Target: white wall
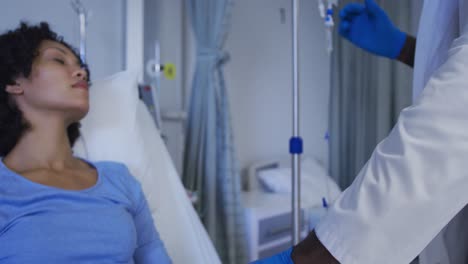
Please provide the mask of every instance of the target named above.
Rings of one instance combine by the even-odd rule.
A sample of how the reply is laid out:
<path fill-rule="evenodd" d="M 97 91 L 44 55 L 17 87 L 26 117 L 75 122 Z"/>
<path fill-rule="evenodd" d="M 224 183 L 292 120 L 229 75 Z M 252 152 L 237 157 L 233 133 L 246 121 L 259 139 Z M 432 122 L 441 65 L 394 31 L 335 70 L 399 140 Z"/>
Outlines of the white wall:
<path fill-rule="evenodd" d="M 281 157 L 288 157 L 288 142 L 291 135 L 291 29 L 291 0 L 236 0 L 234 4 L 229 36 L 225 48 L 231 55 L 231 60 L 225 67 L 226 80 L 230 96 L 233 121 L 234 135 L 241 167 L 245 167 L 256 161 Z M 305 154 L 314 156 L 327 163 L 328 148 L 324 138 L 328 124 L 329 59 L 325 51 L 325 35 L 322 21 L 319 17 L 315 1 L 301 1 L 300 40 L 302 107 L 302 124 L 301 129 L 305 144 Z M 190 23 L 185 16 L 184 0 L 145 0 L 146 13 L 151 9 L 155 10 L 153 32 L 149 33 L 147 27 L 145 31 L 160 40 L 162 61 L 174 62 L 178 68 L 178 76 L 175 81 L 161 80 L 161 98 L 162 108 L 166 110 L 179 110 L 184 109 L 192 78 L 194 58 L 194 39 Z M 168 137 L 168 148 L 179 171 L 182 165 L 183 127 L 180 123 L 163 122 L 165 133 Z M 285 24 L 280 21 L 281 7 L 285 12 Z M 147 37 L 144 45 L 152 45 Z"/>
<path fill-rule="evenodd" d="M 185 77 L 185 56 L 187 53 L 185 47 L 186 31 L 185 10 L 184 4 L 185 0 L 145 0 L 145 62 L 150 59 L 154 58 L 154 45 L 156 40 L 160 42 L 161 64 L 172 63 L 176 65 L 177 71 L 175 80 L 168 80 L 162 76 L 160 79 L 160 89 L 161 95 L 159 99 L 162 112 L 179 112 L 184 110 L 185 103 L 184 101 L 186 88 L 184 87 Z M 171 121 L 163 118 L 162 131 L 168 150 L 179 173 L 182 172 L 183 153 L 184 143 L 184 123 L 179 121 Z M 145 75 L 146 82 L 153 83 L 154 80 Z"/>
<path fill-rule="evenodd" d="M 291 0 L 237 0 L 234 6 L 231 29 L 226 48 L 232 58 L 226 67 L 226 79 L 230 95 L 233 120 L 234 134 L 241 166 L 244 168 L 253 162 L 274 158 L 289 157 L 288 144 L 292 131 L 292 71 Z M 304 142 L 304 155 L 311 155 L 326 163 L 328 159 L 328 146 L 324 138 L 328 125 L 329 72 L 330 66 L 329 59 L 325 51 L 325 36 L 324 27 L 316 6 L 317 1 L 300 1 L 300 50 L 301 132 Z M 284 9 L 285 21 L 281 22 L 281 9 Z"/>
<path fill-rule="evenodd" d="M 231 55 L 231 60 L 226 64 L 225 75 L 230 99 L 233 122 L 234 136 L 241 168 L 245 168 L 254 162 L 272 159 L 289 157 L 288 144 L 292 129 L 291 68 L 291 0 L 236 0 L 232 12 L 230 31 L 225 48 Z M 329 98 L 330 65 L 328 56 L 325 51 L 325 31 L 317 9 L 317 1 L 302 0 L 300 4 L 300 54 L 301 114 L 301 133 L 304 140 L 305 155 L 311 155 L 328 164 L 328 146 L 324 136 L 328 128 L 329 111 L 328 106 Z M 145 0 L 155 2 L 157 38 L 161 41 L 161 50 L 163 61 L 173 61 L 178 66 L 179 76 L 175 82 L 163 82 L 162 87 L 162 101 L 164 108 L 175 109 L 184 109 L 186 97 L 190 92 L 193 70 L 195 44 L 190 22 L 184 15 L 184 0 Z M 179 140 L 184 128 L 176 123 L 166 123 L 166 131 L 169 137 L 169 150 L 180 172 L 181 171 L 183 142 Z M 413 22 L 416 26 L 423 0 L 412 0 L 416 11 Z M 281 20 L 281 8 L 285 11 L 284 24 Z M 415 34 L 415 30 L 410 31 Z"/>
<path fill-rule="evenodd" d="M 89 0 L 82 0 L 82 2 L 88 9 L 92 11 L 92 16 L 89 21 L 87 48 L 88 53 L 87 56 L 92 75 L 92 79 L 98 79 L 124 69 L 124 9 L 124 0 L 101 0 L 97 1 Z M 0 18 L 0 32 L 11 29 L 16 28 L 22 19 L 31 23 L 37 23 L 41 21 L 49 22 L 53 30 L 64 37 L 66 41 L 79 49 L 79 24 L 78 17 L 71 6 L 70 1 L 64 0 L 12 0 L 8 1 L 2 1 L 2 10 Z"/>

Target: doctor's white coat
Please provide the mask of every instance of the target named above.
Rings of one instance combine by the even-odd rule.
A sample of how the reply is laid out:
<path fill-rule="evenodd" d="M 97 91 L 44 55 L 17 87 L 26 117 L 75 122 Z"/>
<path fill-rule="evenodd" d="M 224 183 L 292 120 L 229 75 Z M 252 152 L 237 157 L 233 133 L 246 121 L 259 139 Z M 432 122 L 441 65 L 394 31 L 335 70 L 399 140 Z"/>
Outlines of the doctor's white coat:
<path fill-rule="evenodd" d="M 346 264 L 406 264 L 416 257 L 428 244 L 468 202 L 468 19 L 468 10 L 464 0 L 426 0 L 419 29 L 414 81 L 414 104 L 401 112 L 398 122 L 387 138 L 378 145 L 370 159 L 361 171 L 352 185 L 340 196 L 316 229 L 317 235 L 321 241 L 340 262 Z M 423 262 L 432 259 L 430 247 L 438 250 L 445 246 L 441 234 L 421 256 Z M 448 264 L 448 256 L 442 252 L 435 254 L 442 259 L 424 263 L 435 263 Z"/>

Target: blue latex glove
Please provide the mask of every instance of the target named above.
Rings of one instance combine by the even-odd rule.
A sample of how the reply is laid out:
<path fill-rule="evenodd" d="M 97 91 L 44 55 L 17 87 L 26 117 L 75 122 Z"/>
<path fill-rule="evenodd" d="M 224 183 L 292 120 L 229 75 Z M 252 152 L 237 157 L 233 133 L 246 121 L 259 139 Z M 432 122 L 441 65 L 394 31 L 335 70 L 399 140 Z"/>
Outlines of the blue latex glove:
<path fill-rule="evenodd" d="M 405 43 L 407 35 L 394 26 L 392 22 L 384 11 L 372 0 L 365 0 L 365 4 L 353 3 L 347 5 L 341 10 L 340 14 L 341 22 L 339 28 L 340 35 L 347 39 L 355 45 L 365 50 L 374 54 L 394 59 L 398 57 Z"/>
<path fill-rule="evenodd" d="M 250 264 L 294 264 L 291 258 L 291 255 L 293 248 L 291 248 L 287 250 L 271 257 L 266 259 L 259 260 L 252 263 Z"/>

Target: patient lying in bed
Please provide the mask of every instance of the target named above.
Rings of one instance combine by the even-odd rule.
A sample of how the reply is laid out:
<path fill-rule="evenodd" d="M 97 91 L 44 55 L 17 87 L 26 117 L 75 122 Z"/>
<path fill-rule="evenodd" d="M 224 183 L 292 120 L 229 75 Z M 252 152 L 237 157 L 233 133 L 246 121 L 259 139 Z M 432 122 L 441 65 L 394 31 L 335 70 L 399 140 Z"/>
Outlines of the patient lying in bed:
<path fill-rule="evenodd" d="M 126 167 L 122 164 L 111 162 L 98 162 L 90 165 L 97 170 L 97 182 L 91 187 L 80 190 L 65 190 L 33 182 L 7 168 L 4 163 L 0 161 L 0 193 L 1 197 L 0 218 L 0 263 L 81 263 L 85 262 L 100 263 L 166 263 L 170 262 L 163 245 L 154 227 L 151 215 L 140 185 L 129 173 Z"/>
<path fill-rule="evenodd" d="M 88 70 L 71 47 L 50 30 L 46 22 L 36 26 L 21 24 L 19 29 L 0 35 L 0 158 L 0 263 L 171 263 L 154 225 L 148 205 L 140 185 L 123 164 L 112 162 L 92 162 L 73 156 L 72 147 L 79 135 L 79 122 L 89 110 Z"/>

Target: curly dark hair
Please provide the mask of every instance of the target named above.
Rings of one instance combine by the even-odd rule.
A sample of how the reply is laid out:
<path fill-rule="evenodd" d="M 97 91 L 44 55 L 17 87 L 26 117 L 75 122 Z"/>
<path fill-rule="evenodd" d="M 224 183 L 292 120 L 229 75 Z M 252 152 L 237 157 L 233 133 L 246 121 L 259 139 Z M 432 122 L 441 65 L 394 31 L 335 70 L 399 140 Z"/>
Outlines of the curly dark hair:
<path fill-rule="evenodd" d="M 61 36 L 51 30 L 47 22 L 42 22 L 37 25 L 29 25 L 25 22 L 21 22 L 18 28 L 8 31 L 0 36 L 0 157 L 6 156 L 15 146 L 23 134 L 31 127 L 27 120 L 24 119 L 22 113 L 11 98 L 6 89 L 7 85 L 15 85 L 15 80 L 19 77 L 29 77 L 31 73 L 33 61 L 38 55 L 38 49 L 43 40 L 50 40 L 60 43 L 71 50 L 80 61 L 81 65 L 85 68 L 89 78 L 89 72 L 88 68 L 83 62 L 75 49 L 65 42 Z M 81 124 L 78 121 L 68 126 L 67 131 L 68 137 L 72 147 L 80 135 L 79 129 Z"/>

